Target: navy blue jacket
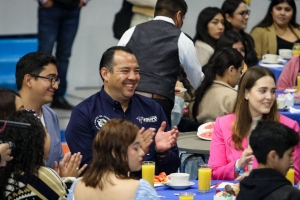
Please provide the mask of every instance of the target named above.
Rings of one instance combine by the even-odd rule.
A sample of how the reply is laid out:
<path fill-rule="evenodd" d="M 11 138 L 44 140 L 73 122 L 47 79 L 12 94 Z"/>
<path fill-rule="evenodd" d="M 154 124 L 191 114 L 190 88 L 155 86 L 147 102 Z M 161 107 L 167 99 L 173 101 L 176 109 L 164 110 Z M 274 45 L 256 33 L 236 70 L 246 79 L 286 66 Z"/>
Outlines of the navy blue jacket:
<path fill-rule="evenodd" d="M 162 122 L 167 120 L 165 115 L 160 105 L 153 100 L 149 98 L 136 94 L 133 95 L 126 111 L 124 112 L 120 103 L 112 99 L 103 89 L 101 91 L 91 96 L 79 104 L 73 109 L 70 120 L 65 133 L 66 139 L 71 152 L 73 153 L 80 152 L 83 156 L 81 165 L 90 163 L 92 158 L 92 146 L 93 140 L 97 132 L 105 123 L 107 121 L 113 118 L 124 118 L 131 121 L 136 124 L 139 128 L 143 127 L 148 128 L 152 127 L 158 130 Z M 155 143 L 153 142 L 150 146 L 149 150 L 144 158 L 147 161 L 155 161 L 156 165 L 156 173 L 165 172 L 168 174 L 176 172 L 178 170 L 180 163 L 178 147 L 176 143 L 168 152 L 168 157 L 160 158 L 155 150 Z M 167 124 L 166 131 L 170 130 L 170 128 Z"/>

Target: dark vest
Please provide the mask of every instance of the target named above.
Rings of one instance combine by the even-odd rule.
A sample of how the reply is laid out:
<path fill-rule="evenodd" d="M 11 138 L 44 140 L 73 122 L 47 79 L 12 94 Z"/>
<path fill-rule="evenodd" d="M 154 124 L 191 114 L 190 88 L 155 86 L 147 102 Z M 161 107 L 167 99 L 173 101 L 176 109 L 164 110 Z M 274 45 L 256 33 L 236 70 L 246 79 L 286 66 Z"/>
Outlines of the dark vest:
<path fill-rule="evenodd" d="M 175 97 L 174 89 L 179 73 L 180 65 L 178 47 L 178 40 L 181 32 L 174 24 L 161 20 L 153 20 L 148 22 L 137 25 L 126 47 L 131 49 L 136 57 L 140 68 L 140 80 L 137 89 L 139 91 L 157 94 L 164 96 L 173 101 Z"/>

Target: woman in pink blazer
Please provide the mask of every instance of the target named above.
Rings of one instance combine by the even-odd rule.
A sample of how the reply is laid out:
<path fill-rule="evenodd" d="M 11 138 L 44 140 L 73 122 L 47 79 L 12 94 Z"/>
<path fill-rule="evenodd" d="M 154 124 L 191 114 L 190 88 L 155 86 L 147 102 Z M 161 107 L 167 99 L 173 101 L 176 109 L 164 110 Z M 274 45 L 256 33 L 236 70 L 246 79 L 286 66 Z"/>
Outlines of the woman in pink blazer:
<path fill-rule="evenodd" d="M 278 113 L 275 93 L 276 87 L 274 74 L 268 68 L 260 67 L 253 67 L 248 69 L 242 77 L 239 86 L 238 94 L 233 113 L 216 119 L 213 135 L 210 148 L 210 157 L 208 163 L 212 165 L 212 178 L 216 180 L 228 180 L 241 179 L 245 176 L 247 176 L 252 168 L 257 168 L 257 162 L 253 155 L 251 148 L 248 143 L 249 136 L 259 120 L 271 120 L 278 121 L 287 126 L 293 129 L 299 133 L 299 126 L 296 121 L 290 119 Z M 295 172 L 295 183 L 298 183 L 300 176 L 300 145 L 298 144 L 295 148 L 293 155 Z"/>

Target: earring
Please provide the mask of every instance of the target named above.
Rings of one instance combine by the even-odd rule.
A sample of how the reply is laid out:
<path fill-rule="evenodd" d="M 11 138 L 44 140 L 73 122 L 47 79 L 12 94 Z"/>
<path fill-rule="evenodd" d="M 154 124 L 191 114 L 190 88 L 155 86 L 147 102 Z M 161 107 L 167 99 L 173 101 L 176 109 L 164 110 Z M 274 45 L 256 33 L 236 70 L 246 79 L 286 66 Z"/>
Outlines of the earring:
<path fill-rule="evenodd" d="M 248 97 L 244 98 L 247 100 L 248 100 Z"/>

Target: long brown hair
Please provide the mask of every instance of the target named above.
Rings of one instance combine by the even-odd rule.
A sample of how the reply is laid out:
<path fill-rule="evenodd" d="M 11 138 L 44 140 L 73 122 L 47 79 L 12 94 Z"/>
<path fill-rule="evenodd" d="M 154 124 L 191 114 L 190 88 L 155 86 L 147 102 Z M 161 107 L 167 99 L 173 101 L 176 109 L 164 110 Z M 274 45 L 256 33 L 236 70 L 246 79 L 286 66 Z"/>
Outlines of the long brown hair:
<path fill-rule="evenodd" d="M 15 105 L 15 100 L 17 96 L 19 97 L 21 96 L 17 93 L 15 91 L 3 88 L 0 88 L 0 120 L 3 120 L 11 114 L 17 111 L 16 104 Z"/>
<path fill-rule="evenodd" d="M 269 76 L 273 78 L 274 82 L 276 83 L 275 77 L 272 71 L 267 68 L 263 67 L 259 67 L 255 66 L 250 68 L 245 72 L 240 81 L 238 90 L 237 99 L 234 108 L 233 112 L 236 114 L 236 118 L 233 124 L 232 131 L 233 132 L 232 136 L 232 140 L 234 143 L 234 148 L 238 150 L 243 150 L 242 143 L 243 139 L 249 132 L 252 121 L 252 117 L 249 108 L 249 101 L 245 99 L 245 94 L 246 90 L 250 91 L 255 84 L 257 80 L 265 76 Z M 263 114 L 261 120 L 279 121 L 276 98 L 268 114 Z"/>
<path fill-rule="evenodd" d="M 111 119 L 99 130 L 93 142 L 93 157 L 92 162 L 89 168 L 83 176 L 82 180 L 87 187 L 91 187 L 95 188 L 98 187 L 102 190 L 107 183 L 114 185 L 108 176 L 110 172 L 115 174 L 117 178 L 124 179 L 131 179 L 128 177 L 128 173 L 130 170 L 128 160 L 127 152 L 128 148 L 135 140 L 139 130 L 137 126 L 131 122 L 127 120 L 123 119 Z"/>

